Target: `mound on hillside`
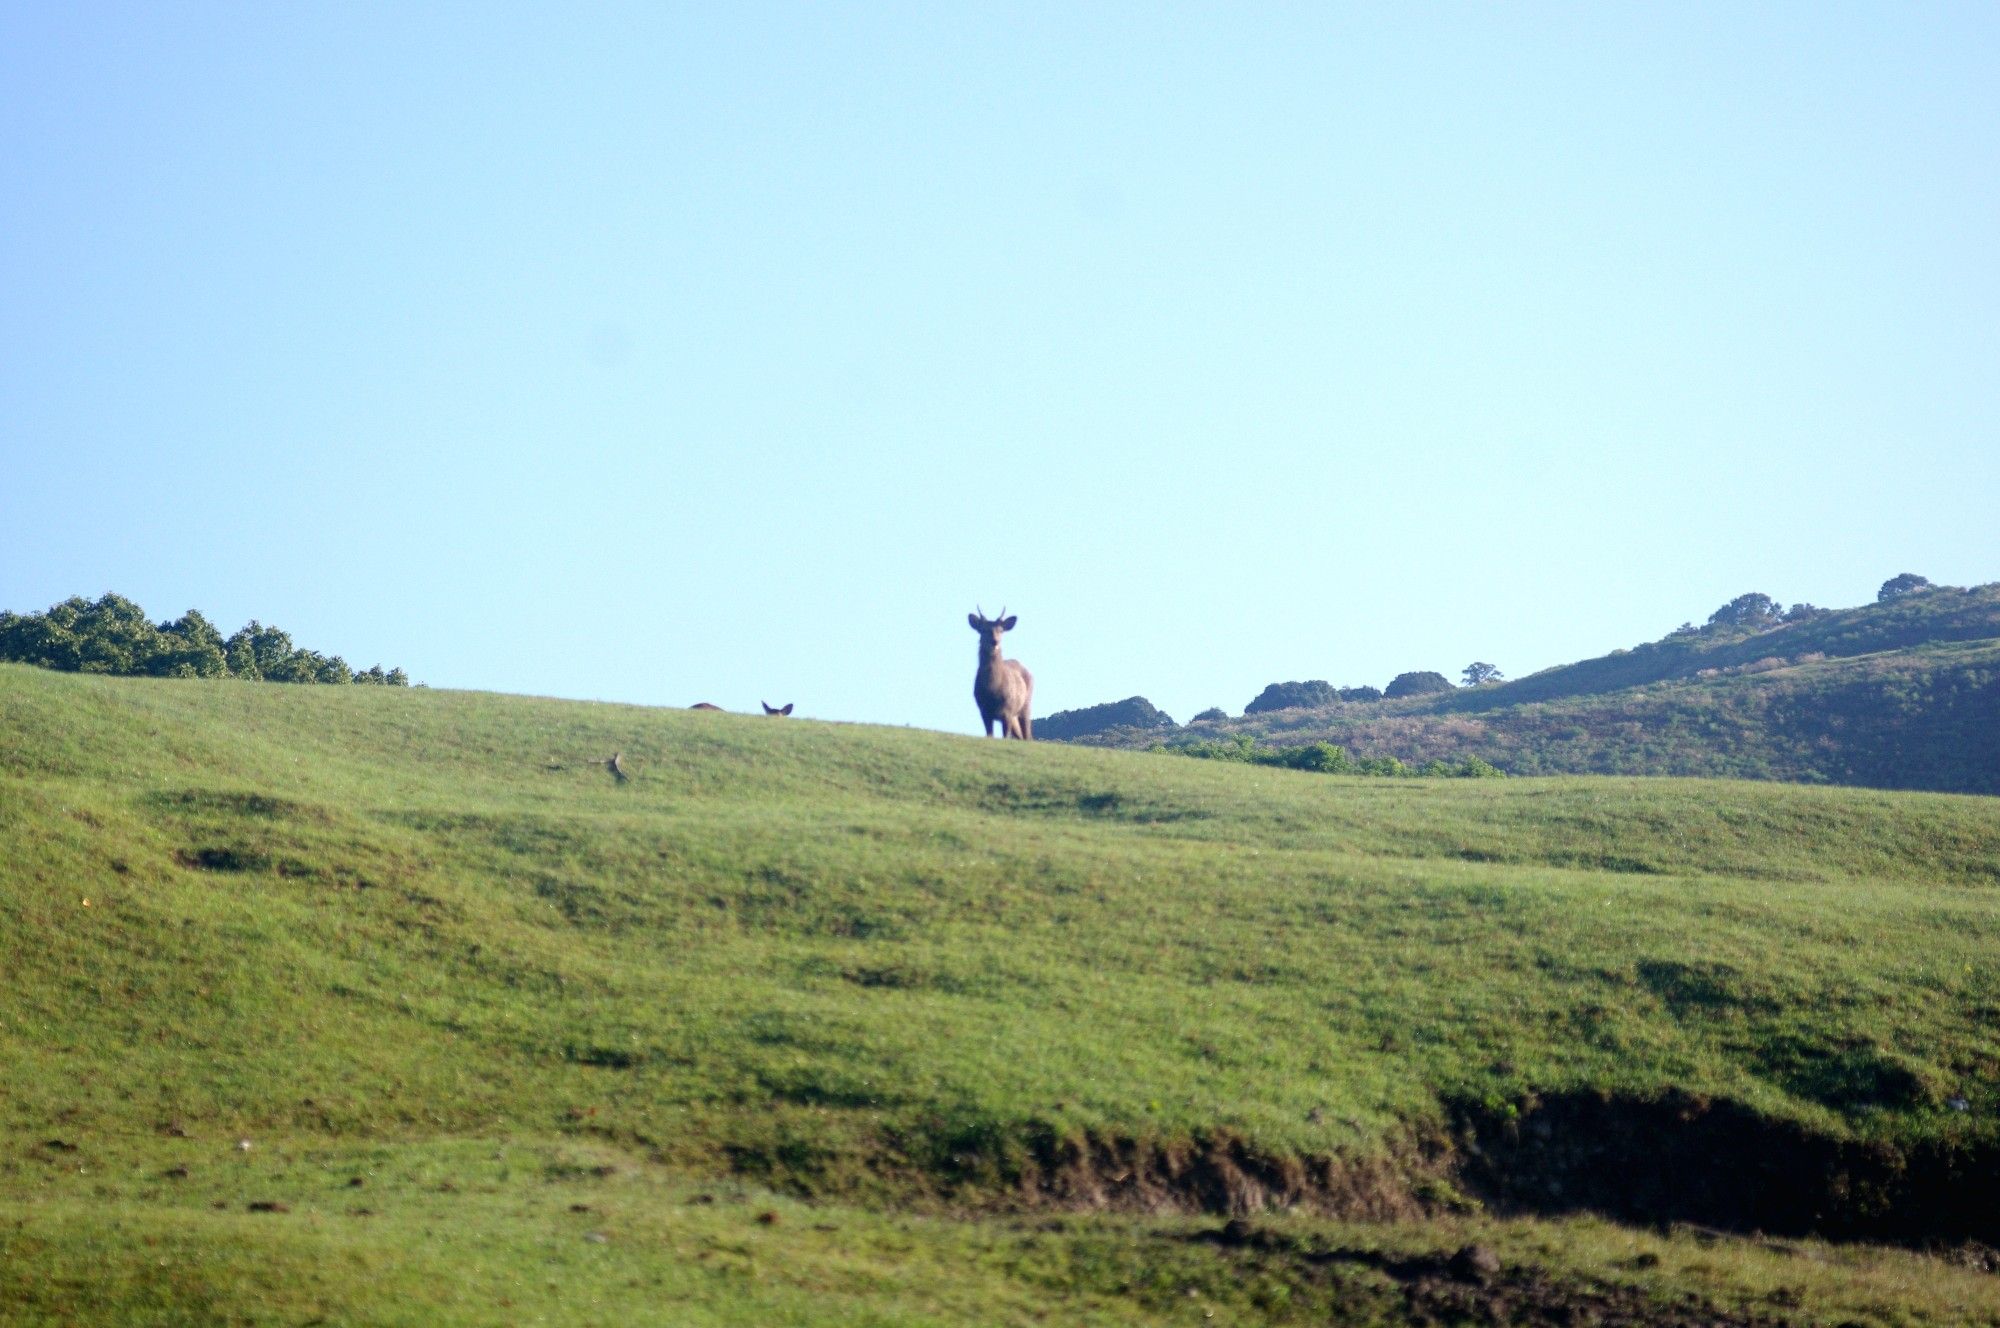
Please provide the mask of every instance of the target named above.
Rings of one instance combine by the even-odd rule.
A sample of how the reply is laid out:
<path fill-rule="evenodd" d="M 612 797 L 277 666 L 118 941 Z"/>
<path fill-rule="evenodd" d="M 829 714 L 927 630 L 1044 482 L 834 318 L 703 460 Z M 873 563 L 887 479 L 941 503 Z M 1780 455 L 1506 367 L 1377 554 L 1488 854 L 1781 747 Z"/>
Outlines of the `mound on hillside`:
<path fill-rule="evenodd" d="M 1135 695 L 1124 700 L 1059 712 L 1034 720 L 1034 736 L 1040 739 L 1067 741 L 1116 733 L 1145 734 L 1155 739 L 1178 728 L 1172 717 L 1154 706 L 1144 697 Z"/>
<path fill-rule="evenodd" d="M 1245 706 L 1245 715 L 1295 709 L 1316 709 L 1329 707 L 1345 702 L 1373 701 L 1382 698 L 1382 691 L 1371 686 L 1337 687 L 1323 680 L 1272 682 Z"/>

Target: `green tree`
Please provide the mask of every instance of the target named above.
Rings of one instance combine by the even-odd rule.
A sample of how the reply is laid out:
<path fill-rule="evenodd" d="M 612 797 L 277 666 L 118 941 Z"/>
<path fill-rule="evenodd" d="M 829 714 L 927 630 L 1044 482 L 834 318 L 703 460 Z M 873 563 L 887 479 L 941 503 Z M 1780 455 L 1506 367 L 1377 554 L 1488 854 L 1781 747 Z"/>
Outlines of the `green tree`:
<path fill-rule="evenodd" d="M 341 685 L 351 683 L 353 674 L 351 670 L 341 656 L 320 657 L 316 652 L 308 652 L 312 657 L 314 669 L 313 681 L 323 684 Z"/>
<path fill-rule="evenodd" d="M 231 674 L 240 678 L 280 681 L 289 680 L 290 660 L 294 650 L 288 633 L 274 627 L 267 628 L 253 618 L 227 640 L 225 647 Z"/>
<path fill-rule="evenodd" d="M 1753 592 L 1738 596 L 1719 608 L 1708 620 L 1710 627 L 1737 628 L 1759 628 L 1772 626 L 1781 620 L 1783 606 L 1769 595 Z"/>
<path fill-rule="evenodd" d="M 72 642 L 72 666 L 76 671 L 111 674 L 144 673 L 160 648 L 158 633 L 139 606 L 126 598 L 108 593 L 93 603 L 71 598 L 50 613 L 60 617 Z"/>
<path fill-rule="evenodd" d="M 317 652 L 301 648 L 296 648 L 275 656 L 266 664 L 260 656 L 260 667 L 265 681 L 297 683 L 312 683 L 320 680 L 320 670 L 325 661 Z"/>
<path fill-rule="evenodd" d="M 1400 673 L 1385 689 L 1384 696 L 1389 699 L 1434 693 L 1454 691 L 1453 685 L 1442 674 L 1432 671 Z"/>
<path fill-rule="evenodd" d="M 1933 588 L 1932 583 L 1926 578 L 1916 574 L 1905 572 L 1885 581 L 1878 591 L 1877 602 L 1883 602 Z"/>
<path fill-rule="evenodd" d="M 1336 704 L 1340 698 L 1338 692 L 1325 680 L 1310 680 L 1268 684 L 1262 692 L 1245 706 L 1245 715 L 1299 708 L 1319 708 Z"/>
<path fill-rule="evenodd" d="M 1504 676 L 1500 670 L 1489 663 L 1475 661 L 1463 670 L 1464 686 L 1469 687 L 1476 687 L 1491 683 L 1504 682 Z"/>
<path fill-rule="evenodd" d="M 295 647 L 287 633 L 254 620 L 226 639 L 200 612 L 191 609 L 179 619 L 154 625 L 137 604 L 113 593 L 92 601 L 72 596 L 40 614 L 0 613 L 0 659 L 69 671 L 199 678 L 230 676 L 246 679 L 331 684 L 353 682 L 354 673 L 342 658 Z M 408 675 L 400 668 L 384 672 L 376 664 L 364 680 L 389 686 L 410 686 Z"/>
<path fill-rule="evenodd" d="M 157 630 L 159 648 L 146 672 L 161 676 L 192 677 L 225 677 L 228 671 L 224 640 L 219 631 L 198 611 L 191 609 L 179 619 L 160 624 Z"/>
<path fill-rule="evenodd" d="M 75 669 L 75 645 L 70 633 L 58 624 L 53 610 L 44 614 L 16 615 L 10 612 L 0 618 L 0 658 L 55 669 Z M 78 606 L 86 606 L 83 600 L 68 601 Z"/>

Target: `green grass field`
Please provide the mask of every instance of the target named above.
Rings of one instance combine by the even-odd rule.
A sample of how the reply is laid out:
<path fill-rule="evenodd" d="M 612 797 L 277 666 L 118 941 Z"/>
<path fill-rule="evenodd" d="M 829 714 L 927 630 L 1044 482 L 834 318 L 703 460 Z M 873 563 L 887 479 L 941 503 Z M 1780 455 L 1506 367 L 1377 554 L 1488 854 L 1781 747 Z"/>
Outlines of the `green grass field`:
<path fill-rule="evenodd" d="M 0 668 L 0 1322 L 684 1323 L 1384 1322 L 1460 1313 L 1440 1260 L 1470 1240 L 1498 1250 L 1508 1271 L 1480 1294 L 1581 1295 L 1604 1322 L 1813 1322 L 2000 1323 L 2000 1279 L 1913 1251 L 1821 1243 L 1827 1233 L 1950 1246 L 1998 1240 L 1983 1185 L 2000 1171 L 2000 800 L 1721 782 L 1605 779 L 1381 781 L 906 731 L 462 693 L 105 678 Z M 1664 1160 L 1624 1217 L 1796 1231 L 1721 1241 L 1692 1226 L 1621 1227 L 1571 1209 L 1619 1207 L 1606 1188 L 1645 1154 Z M 1229 1241 L 1210 1239 L 1230 1211 L 1252 1217 Z M 601 766 L 617 750 L 634 777 L 622 787 Z"/>

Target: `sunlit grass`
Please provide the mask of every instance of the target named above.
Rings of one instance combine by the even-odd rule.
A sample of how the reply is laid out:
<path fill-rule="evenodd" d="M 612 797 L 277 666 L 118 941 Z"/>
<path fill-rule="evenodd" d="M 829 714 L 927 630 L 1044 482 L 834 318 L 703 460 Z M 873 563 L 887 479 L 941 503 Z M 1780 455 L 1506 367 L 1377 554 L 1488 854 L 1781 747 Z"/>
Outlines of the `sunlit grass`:
<path fill-rule="evenodd" d="M 200 1322 L 200 1307 L 271 1302 L 388 1322 L 487 1322 L 502 1295 L 550 1322 L 633 1321 L 645 1295 L 694 1306 L 674 1322 L 1009 1322 L 1056 1303 L 1073 1322 L 1155 1321 L 1167 1311 L 1108 1274 L 1069 1284 L 1019 1272 L 1001 1231 L 944 1214 L 1006 1203 L 1006 1150 L 1024 1138 L 1240 1138 L 1270 1155 L 1393 1156 L 1444 1125 L 1448 1104 L 1584 1089 L 1643 1097 L 1683 1089 L 1838 1135 L 1992 1143 L 2000 1086 L 2000 804 L 1988 799 L 1685 781 L 1380 781 L 879 729 L 455 693 L 85 678 L 7 666 L 0 676 L 0 1190 L 39 1291 L 8 1291 L 48 1320 Z M 732 1174 L 844 1207 L 841 1230 L 902 1231 L 907 1282 L 786 1280 L 854 1253 L 766 1194 L 782 1221 L 749 1234 L 784 1253 L 723 1277 L 696 1255 L 729 1205 L 689 1205 L 680 1190 Z M 541 1223 L 511 1149 L 610 1149 L 645 1218 L 600 1246 Z M 317 1190 L 373 1147 L 456 1188 L 434 1201 L 413 1171 L 365 1221 Z M 1039 1260 L 1072 1261 L 1095 1240 L 1136 1268 L 1158 1255 L 1157 1236 L 1110 1223 L 1036 1236 Z M 945 1265 L 971 1260 L 990 1315 L 944 1298 Z M 200 1256 L 201 1277 L 132 1263 L 152 1239 Z M 257 1178 L 293 1211 L 249 1215 Z M 619 787 L 600 765 L 615 750 L 634 776 Z M 199 1149 L 185 1181 L 156 1176 Z M 123 1270 L 87 1287 L 91 1258 Z"/>

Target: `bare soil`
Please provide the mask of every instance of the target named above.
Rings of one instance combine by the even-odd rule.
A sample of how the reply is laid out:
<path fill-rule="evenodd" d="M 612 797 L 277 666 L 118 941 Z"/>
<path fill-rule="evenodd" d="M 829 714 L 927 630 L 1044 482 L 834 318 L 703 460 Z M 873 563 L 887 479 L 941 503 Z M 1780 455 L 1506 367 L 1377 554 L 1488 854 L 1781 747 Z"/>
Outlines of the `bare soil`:
<path fill-rule="evenodd" d="M 1591 1213 L 1630 1224 L 1696 1226 L 1729 1233 L 1858 1240 L 1935 1249 L 2000 1247 L 2000 1147 L 1989 1137 L 1908 1145 L 1841 1137 L 1760 1115 L 1738 1103 L 1678 1093 L 1643 1100 L 1581 1093 L 1534 1098 L 1505 1107 L 1454 1103 L 1448 1130 L 1411 1138 L 1387 1156 L 1285 1156 L 1263 1150 L 1224 1130 L 1171 1141 L 1062 1134 L 1046 1128 L 996 1154 L 961 1151 L 915 1183 L 949 1201 L 986 1206 L 1000 1193 L 1006 1206 L 1243 1217 L 1281 1208 L 1362 1220 L 1409 1220 L 1475 1208 L 1501 1215 Z"/>

